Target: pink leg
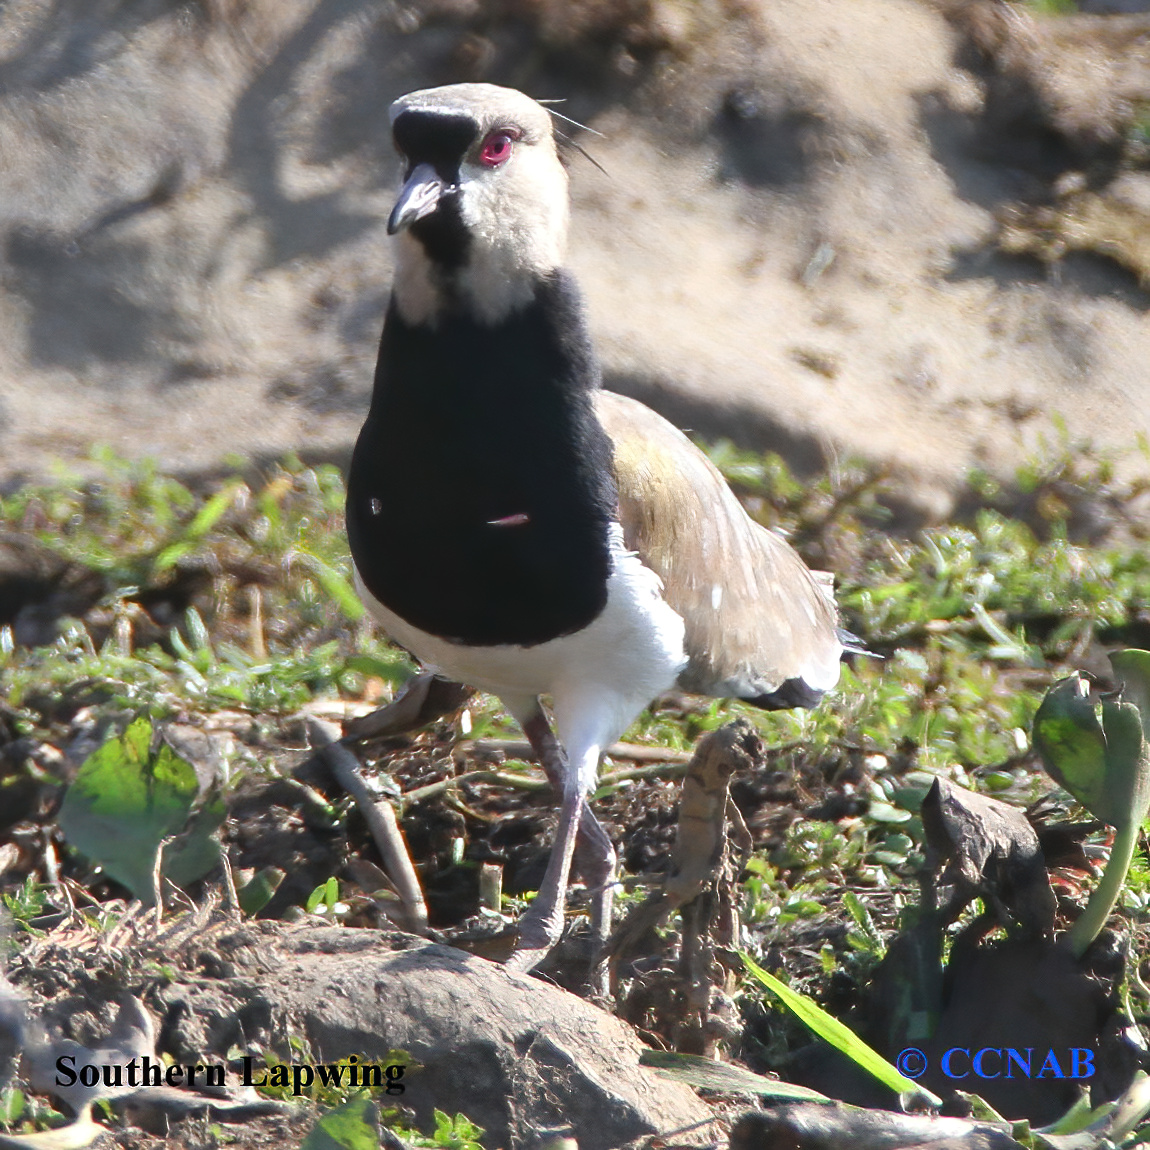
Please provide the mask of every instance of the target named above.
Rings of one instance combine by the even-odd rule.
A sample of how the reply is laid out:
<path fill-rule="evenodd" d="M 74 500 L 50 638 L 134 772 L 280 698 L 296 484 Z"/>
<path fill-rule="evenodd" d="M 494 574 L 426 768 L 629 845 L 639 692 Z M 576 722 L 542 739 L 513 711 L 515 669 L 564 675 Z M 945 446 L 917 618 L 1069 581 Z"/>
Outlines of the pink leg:
<path fill-rule="evenodd" d="M 601 946 L 609 933 L 616 857 L 610 839 L 581 794 L 576 795 L 577 802 L 569 803 L 568 784 L 569 767 L 565 753 L 551 729 L 542 710 L 538 707 L 521 724 L 554 790 L 564 796 L 556 840 L 540 892 L 520 924 L 520 947 L 509 963 L 518 969 L 530 969 L 540 961 L 556 942 L 562 929 L 564 900 L 573 854 L 583 878 L 592 893 L 592 930 Z M 567 831 L 566 819 L 572 820 L 571 831 Z M 556 884 L 556 893 L 552 895 L 550 883 Z"/>
<path fill-rule="evenodd" d="M 585 807 L 584 795 L 577 789 L 569 786 L 564 792 L 556 838 L 539 892 L 529 908 L 519 921 L 519 939 L 515 951 L 505 964 L 510 969 L 526 972 L 538 965 L 555 945 L 561 935 L 564 921 L 564 902 L 581 815 Z"/>

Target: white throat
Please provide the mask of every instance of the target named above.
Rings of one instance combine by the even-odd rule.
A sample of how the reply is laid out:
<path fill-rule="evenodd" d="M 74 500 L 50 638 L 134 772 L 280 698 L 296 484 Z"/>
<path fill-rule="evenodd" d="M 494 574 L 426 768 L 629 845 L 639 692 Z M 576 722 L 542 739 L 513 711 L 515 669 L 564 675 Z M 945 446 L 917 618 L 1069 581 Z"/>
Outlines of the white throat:
<path fill-rule="evenodd" d="M 450 273 L 438 267 L 427 255 L 419 241 L 408 233 L 398 237 L 393 293 L 400 316 L 409 325 L 434 327 L 448 303 L 461 308 L 486 325 L 495 326 L 531 302 L 540 279 L 557 266 L 559 261 L 526 269 L 513 253 L 475 245 L 466 264 Z"/>
<path fill-rule="evenodd" d="M 482 323 L 495 326 L 532 301 L 539 281 L 561 266 L 566 245 L 568 218 L 566 175 L 553 152 L 534 151 L 516 155 L 498 175 L 465 163 L 461 167 L 458 197 L 459 212 L 469 237 L 466 263 L 449 272 L 433 263 L 417 237 L 407 232 L 399 234 L 393 292 L 400 315 L 408 324 L 434 326 L 448 303 L 464 309 Z"/>

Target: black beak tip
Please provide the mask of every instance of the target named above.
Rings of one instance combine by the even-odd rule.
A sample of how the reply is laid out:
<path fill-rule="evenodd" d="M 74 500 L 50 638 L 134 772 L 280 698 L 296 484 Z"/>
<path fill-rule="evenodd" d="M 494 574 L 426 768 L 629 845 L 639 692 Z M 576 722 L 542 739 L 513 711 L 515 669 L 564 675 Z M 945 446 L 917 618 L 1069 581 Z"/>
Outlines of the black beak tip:
<path fill-rule="evenodd" d="M 441 198 L 447 189 L 444 182 L 430 164 L 419 164 L 408 174 L 403 187 L 388 219 L 387 229 L 389 235 L 394 235 L 437 210 Z"/>

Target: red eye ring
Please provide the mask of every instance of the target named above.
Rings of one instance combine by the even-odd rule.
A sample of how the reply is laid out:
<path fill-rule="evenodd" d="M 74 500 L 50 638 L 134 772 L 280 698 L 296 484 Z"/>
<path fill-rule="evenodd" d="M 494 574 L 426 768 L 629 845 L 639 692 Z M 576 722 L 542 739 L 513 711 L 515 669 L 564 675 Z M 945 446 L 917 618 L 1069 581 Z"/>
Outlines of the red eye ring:
<path fill-rule="evenodd" d="M 495 128 L 485 136 L 481 146 L 479 158 L 483 165 L 490 168 L 496 168 L 506 162 L 511 156 L 514 142 L 521 138 L 521 134 L 516 128 Z"/>

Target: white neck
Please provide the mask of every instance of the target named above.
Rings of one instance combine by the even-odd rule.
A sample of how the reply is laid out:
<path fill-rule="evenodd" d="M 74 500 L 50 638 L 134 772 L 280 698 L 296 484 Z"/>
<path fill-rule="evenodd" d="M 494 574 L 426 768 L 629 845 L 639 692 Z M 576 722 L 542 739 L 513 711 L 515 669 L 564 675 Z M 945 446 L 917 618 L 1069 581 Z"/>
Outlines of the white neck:
<path fill-rule="evenodd" d="M 482 323 L 494 326 L 532 301 L 539 279 L 558 264 L 527 269 L 510 253 L 481 248 L 473 252 L 467 264 L 452 273 L 446 273 L 430 260 L 418 240 L 406 234 L 399 237 L 393 291 L 400 316 L 410 325 L 436 326 L 440 315 L 449 302 L 467 311 Z"/>
<path fill-rule="evenodd" d="M 448 302 L 465 309 L 481 322 L 493 326 L 530 303 L 540 280 L 561 266 L 565 249 L 568 217 L 565 173 L 552 152 L 524 155 L 518 163 L 514 182 L 501 186 L 492 184 L 490 177 L 464 164 L 458 195 L 460 216 L 470 238 L 465 265 L 448 273 L 431 261 L 419 240 L 406 231 L 397 237 L 394 295 L 401 316 L 408 324 L 434 326 Z"/>

